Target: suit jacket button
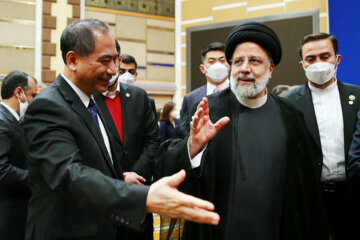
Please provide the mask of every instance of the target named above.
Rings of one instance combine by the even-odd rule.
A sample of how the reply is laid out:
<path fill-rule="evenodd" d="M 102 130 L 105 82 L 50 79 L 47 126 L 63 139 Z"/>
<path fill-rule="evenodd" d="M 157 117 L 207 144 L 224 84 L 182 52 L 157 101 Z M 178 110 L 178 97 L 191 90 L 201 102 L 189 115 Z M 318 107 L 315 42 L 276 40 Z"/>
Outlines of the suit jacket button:
<path fill-rule="evenodd" d="M 130 221 L 127 217 L 125 220 L 125 224 L 128 225 L 130 224 Z"/>
<path fill-rule="evenodd" d="M 115 216 L 115 221 L 118 222 L 119 222 L 120 218 L 119 216 Z"/>
<path fill-rule="evenodd" d="M 319 162 L 318 165 L 321 166 L 321 162 Z"/>
<path fill-rule="evenodd" d="M 122 225 L 125 221 L 124 217 L 121 217 L 120 219 L 120 223 L 122 223 Z"/>

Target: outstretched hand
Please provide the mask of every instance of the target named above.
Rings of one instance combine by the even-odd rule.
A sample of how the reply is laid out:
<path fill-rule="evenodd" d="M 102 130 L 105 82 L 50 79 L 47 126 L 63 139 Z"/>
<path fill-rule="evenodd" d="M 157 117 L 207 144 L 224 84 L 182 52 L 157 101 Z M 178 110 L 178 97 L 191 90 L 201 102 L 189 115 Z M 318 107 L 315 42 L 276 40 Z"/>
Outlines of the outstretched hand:
<path fill-rule="evenodd" d="M 150 212 L 157 213 L 163 216 L 174 218 L 179 218 L 200 223 L 216 225 L 219 223 L 220 218 L 218 214 L 214 212 L 214 205 L 210 202 L 185 194 L 177 190 L 176 188 L 185 178 L 185 171 L 181 169 L 181 171 L 171 176 L 163 178 L 151 185 L 148 194 L 146 204 L 146 212 Z"/>
<path fill-rule="evenodd" d="M 192 118 L 192 123 L 191 121 L 190 125 L 189 149 L 191 158 L 195 157 L 199 152 L 231 119 L 228 117 L 224 117 L 220 119 L 214 124 L 211 121 L 209 115 L 208 99 L 205 96 L 199 104 L 195 113 Z"/>

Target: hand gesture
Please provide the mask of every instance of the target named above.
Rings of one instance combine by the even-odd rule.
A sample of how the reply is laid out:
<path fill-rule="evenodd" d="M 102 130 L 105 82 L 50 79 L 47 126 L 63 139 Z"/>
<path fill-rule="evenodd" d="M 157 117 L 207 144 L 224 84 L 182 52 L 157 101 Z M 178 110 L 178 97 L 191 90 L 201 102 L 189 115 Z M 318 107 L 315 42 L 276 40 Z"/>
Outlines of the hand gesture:
<path fill-rule="evenodd" d="M 209 112 L 208 101 L 205 96 L 199 104 L 195 113 L 192 118 L 192 123 L 191 121 L 190 125 L 189 149 L 191 158 L 197 155 L 202 148 L 230 121 L 230 117 L 224 117 L 219 120 L 214 124 L 210 121 Z"/>
<path fill-rule="evenodd" d="M 214 205 L 209 202 L 183 193 L 177 190 L 177 186 L 185 179 L 185 171 L 181 169 L 181 171 L 169 177 L 165 177 L 151 185 L 148 194 L 146 204 L 146 212 L 150 212 L 157 213 L 163 216 L 174 218 L 179 218 L 200 223 L 216 225 L 219 223 L 220 218 L 218 214 L 212 211 L 214 210 Z"/>

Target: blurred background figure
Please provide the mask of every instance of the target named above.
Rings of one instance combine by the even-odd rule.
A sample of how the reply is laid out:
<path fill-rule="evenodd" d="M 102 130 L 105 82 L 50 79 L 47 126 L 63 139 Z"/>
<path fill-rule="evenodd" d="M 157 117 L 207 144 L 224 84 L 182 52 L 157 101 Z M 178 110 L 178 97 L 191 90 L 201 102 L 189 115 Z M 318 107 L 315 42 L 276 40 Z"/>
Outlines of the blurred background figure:
<path fill-rule="evenodd" d="M 277 96 L 285 93 L 290 89 L 290 86 L 286 85 L 279 85 L 275 86 L 272 90 L 272 94 Z"/>
<path fill-rule="evenodd" d="M 163 142 L 170 138 L 174 135 L 175 131 L 175 127 L 181 122 L 178 118 L 178 113 L 176 110 L 176 106 L 174 102 L 169 102 L 164 105 L 160 117 L 160 125 L 159 130 L 160 132 L 161 142 Z"/>

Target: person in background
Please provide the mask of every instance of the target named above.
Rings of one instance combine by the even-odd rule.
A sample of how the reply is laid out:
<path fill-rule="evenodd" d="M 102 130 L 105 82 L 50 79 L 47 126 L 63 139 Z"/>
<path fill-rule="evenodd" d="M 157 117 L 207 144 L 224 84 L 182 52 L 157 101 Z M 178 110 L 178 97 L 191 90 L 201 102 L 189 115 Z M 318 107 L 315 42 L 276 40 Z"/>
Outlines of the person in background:
<path fill-rule="evenodd" d="M 192 91 L 185 95 L 183 100 L 182 107 L 180 111 L 180 117 L 182 121 L 187 113 L 192 107 L 194 103 L 199 102 L 202 98 L 206 96 L 222 90 L 229 87 L 229 81 L 228 77 L 229 71 L 229 66 L 226 60 L 224 50 L 224 44 L 217 42 L 212 42 L 204 47 L 201 51 L 201 55 L 202 63 L 200 66 L 200 70 L 204 75 L 207 81 L 206 84 Z"/>
<path fill-rule="evenodd" d="M 0 239 L 23 240 L 25 237 L 25 225 L 27 213 L 27 204 L 31 194 L 28 184 L 28 174 L 26 158 L 23 127 L 19 124 L 20 117 L 23 117 L 28 105 L 37 94 L 36 82 L 24 72 L 16 70 L 8 74 L 3 80 L 1 90 L 1 95 L 3 100 L 0 105 Z"/>
<path fill-rule="evenodd" d="M 155 155 L 158 149 L 160 141 L 158 125 L 154 115 L 146 92 L 142 89 L 136 86 L 126 84 L 118 81 L 126 74 L 136 74 L 136 64 L 135 59 L 127 55 L 120 56 L 120 44 L 115 40 L 116 47 L 119 60 L 118 72 L 121 74 L 119 78 L 115 74 L 115 83 L 108 87 L 108 91 L 94 95 L 95 101 L 104 116 L 104 120 L 114 134 L 116 141 L 112 144 L 117 148 L 117 152 L 121 155 L 120 164 L 126 183 L 140 185 L 150 185 L 152 181 Z M 128 239 L 135 240 L 149 240 L 153 239 L 153 222 L 152 213 L 147 214 L 142 232 L 139 232 L 128 229 L 126 232 Z M 125 57 L 127 63 L 122 63 Z"/>
<path fill-rule="evenodd" d="M 126 54 L 121 54 L 122 61 L 120 62 L 119 71 L 119 82 L 131 85 L 135 85 L 136 79 L 138 75 L 137 71 L 138 67 L 136 60 L 132 55 Z M 155 115 L 156 117 L 156 108 L 154 99 L 149 97 L 149 101 L 151 109 Z"/>
<path fill-rule="evenodd" d="M 272 90 L 272 94 L 277 96 L 285 93 L 290 89 L 290 86 L 286 85 L 279 85 L 275 86 Z"/>
<path fill-rule="evenodd" d="M 317 168 L 318 181 L 321 182 L 321 189 L 329 218 L 333 240 L 340 240 L 359 239 L 360 233 L 360 210 L 358 202 L 359 188 L 348 181 L 347 176 L 346 168 L 348 161 L 348 153 L 357 120 L 357 113 L 360 103 L 360 86 L 343 83 L 336 78 L 336 72 L 339 66 L 342 56 L 338 52 L 338 42 L 335 36 L 325 33 L 306 35 L 299 43 L 300 66 L 309 80 L 303 85 L 281 96 L 291 102 L 297 109 L 303 113 L 306 125 L 310 133 L 315 145 L 322 154 L 318 156 L 314 164 Z"/>
<path fill-rule="evenodd" d="M 171 102 L 169 102 L 164 105 L 160 117 L 160 124 L 159 129 L 161 141 L 162 143 L 173 136 L 175 132 L 175 128 L 180 122 L 178 118 L 178 112 L 176 111 L 176 107 L 175 103 Z"/>

